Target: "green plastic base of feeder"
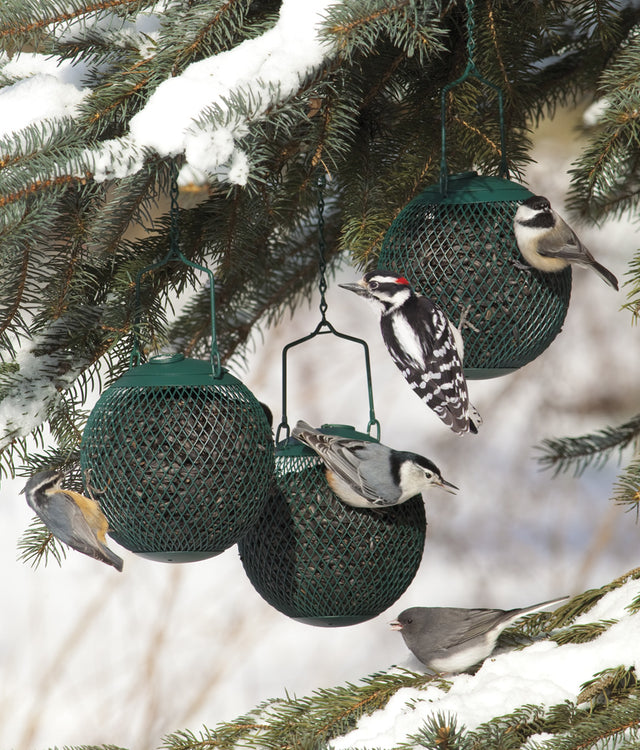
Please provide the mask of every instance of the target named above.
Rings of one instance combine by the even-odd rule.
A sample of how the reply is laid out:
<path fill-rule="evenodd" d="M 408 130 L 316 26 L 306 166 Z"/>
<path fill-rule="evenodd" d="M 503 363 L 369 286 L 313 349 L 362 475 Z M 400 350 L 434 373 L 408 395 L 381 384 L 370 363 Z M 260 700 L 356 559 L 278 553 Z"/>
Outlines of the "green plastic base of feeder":
<path fill-rule="evenodd" d="M 217 552 L 207 551 L 155 551 L 153 552 L 129 550 L 140 557 L 155 562 L 159 562 L 171 564 L 198 562 L 209 559 L 222 553 L 224 549 Z"/>
<path fill-rule="evenodd" d="M 292 619 L 303 624 L 322 627 L 346 627 L 363 623 L 377 616 L 379 613 L 371 613 L 373 614 L 360 616 L 307 617 L 292 617 Z"/>
<path fill-rule="evenodd" d="M 471 380 L 479 380 L 496 378 L 511 374 L 516 371 L 519 367 L 485 368 L 467 368 L 463 368 L 464 372 L 465 378 Z"/>

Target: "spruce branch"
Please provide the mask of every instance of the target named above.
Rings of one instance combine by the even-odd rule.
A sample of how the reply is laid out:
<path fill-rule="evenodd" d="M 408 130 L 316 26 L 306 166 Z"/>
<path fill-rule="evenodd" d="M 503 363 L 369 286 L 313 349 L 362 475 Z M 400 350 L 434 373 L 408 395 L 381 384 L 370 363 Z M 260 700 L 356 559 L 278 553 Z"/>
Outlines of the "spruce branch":
<path fill-rule="evenodd" d="M 398 750 L 412 750 L 417 747 L 432 748 L 438 748 L 438 750 L 471 750 L 473 746 L 472 741 L 464 725 L 459 726 L 457 717 L 453 714 L 438 712 L 428 717 L 418 732 L 408 737 L 406 741 L 399 746 Z"/>
<path fill-rule="evenodd" d="M 23 562 L 30 564 L 33 568 L 37 569 L 41 563 L 47 565 L 50 557 L 62 567 L 62 560 L 66 558 L 66 550 L 64 545 L 58 541 L 37 516 L 32 519 L 29 527 L 22 535 L 17 544 L 17 548 L 19 552 L 18 559 Z"/>
<path fill-rule="evenodd" d="M 605 620 L 597 622 L 577 625 L 572 625 L 566 628 L 550 634 L 549 639 L 560 645 L 571 643 L 583 643 L 592 641 L 606 631 L 610 626 L 616 622 L 615 620 Z"/>
<path fill-rule="evenodd" d="M 576 700 L 577 705 L 589 700 L 592 709 L 597 705 L 608 705 L 610 701 L 620 696 L 627 695 L 637 684 L 634 667 L 619 666 L 598 672 L 594 677 L 582 684 L 580 692 Z"/>
<path fill-rule="evenodd" d="M 538 449 L 545 454 L 537 459 L 544 469 L 553 468 L 555 475 L 573 468 L 574 476 L 578 476 L 589 466 L 601 467 L 611 456 L 616 451 L 620 452 L 631 444 L 636 442 L 640 434 L 640 414 L 616 427 L 608 427 L 593 433 L 578 437 L 555 439 L 545 439 Z"/>
<path fill-rule="evenodd" d="M 640 509 L 640 456 L 636 456 L 629 464 L 623 473 L 618 478 L 614 486 L 614 491 L 613 498 L 617 504 L 627 506 L 627 510 L 635 511 L 637 521 L 638 520 Z"/>
<path fill-rule="evenodd" d="M 15 11 L 3 16 L 3 22 L 0 26 L 0 40 L 7 37 L 15 40 L 24 37 L 28 40 L 30 35 L 47 27 L 74 20 L 82 16 L 87 16 L 104 11 L 119 8 L 136 9 L 144 5 L 143 0 L 99 0 L 93 3 L 74 2 L 58 3 L 52 1 L 44 2 L 40 0 L 22 0 L 21 5 L 9 6 L 6 10 Z M 14 12 L 19 8 L 21 16 Z M 145 4 L 152 4 L 150 0 Z"/>

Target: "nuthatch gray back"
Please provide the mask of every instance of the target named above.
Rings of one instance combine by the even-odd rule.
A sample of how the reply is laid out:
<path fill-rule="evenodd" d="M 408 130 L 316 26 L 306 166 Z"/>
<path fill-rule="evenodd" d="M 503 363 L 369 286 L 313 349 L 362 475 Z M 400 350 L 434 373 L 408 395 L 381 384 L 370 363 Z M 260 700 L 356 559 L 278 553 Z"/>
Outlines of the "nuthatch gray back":
<path fill-rule="evenodd" d="M 62 542 L 82 553 L 113 566 L 120 572 L 123 568 L 123 560 L 106 546 L 107 519 L 96 501 L 74 491 L 62 488 L 60 484 L 64 475 L 60 470 L 45 470 L 37 473 L 30 477 L 22 491 L 25 495 L 27 502 L 53 535 Z"/>
<path fill-rule="evenodd" d="M 437 466 L 428 459 L 415 453 L 395 450 L 379 443 L 327 434 L 315 429 L 303 421 L 299 421 L 292 431 L 292 436 L 314 450 L 325 465 L 327 481 L 333 492 L 346 504 L 362 508 L 381 508 L 402 503 L 410 498 L 435 486 L 450 491 L 456 491 L 457 487 L 443 479 Z"/>
<path fill-rule="evenodd" d="M 613 273 L 596 261 L 588 249 L 584 246 L 571 227 L 552 209 L 549 200 L 543 196 L 531 196 L 518 207 L 514 219 L 514 233 L 519 251 L 530 266 L 544 272 L 559 272 L 572 263 L 591 268 L 607 283 L 618 291 L 618 282 Z M 521 268 L 527 267 L 516 263 Z"/>

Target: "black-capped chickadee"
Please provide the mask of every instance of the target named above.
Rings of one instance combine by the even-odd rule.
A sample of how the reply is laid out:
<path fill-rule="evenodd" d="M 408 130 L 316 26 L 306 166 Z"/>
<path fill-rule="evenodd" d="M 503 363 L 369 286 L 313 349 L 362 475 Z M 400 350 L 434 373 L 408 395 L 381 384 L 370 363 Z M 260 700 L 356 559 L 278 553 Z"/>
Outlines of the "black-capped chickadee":
<path fill-rule="evenodd" d="M 548 199 L 543 196 L 532 196 L 523 202 L 516 211 L 513 224 L 516 243 L 521 254 L 530 266 L 543 272 L 559 272 L 572 263 L 591 268 L 603 278 L 609 285 L 618 291 L 618 282 L 614 274 L 595 260 L 590 252 L 582 243 L 570 226 L 552 209 Z"/>
<path fill-rule="evenodd" d="M 106 546 L 107 520 L 96 501 L 74 491 L 61 488 L 60 484 L 63 478 L 63 473 L 55 470 L 45 470 L 37 473 L 30 477 L 22 491 L 25 495 L 28 504 L 57 539 L 78 551 L 93 558 L 113 566 L 120 572 L 123 568 L 123 560 Z"/>
<path fill-rule="evenodd" d="M 425 492 L 435 486 L 454 493 L 458 488 L 444 479 L 436 465 L 428 459 L 415 453 L 395 450 L 379 443 L 328 434 L 314 428 L 301 420 L 293 429 L 292 436 L 315 451 L 325 465 L 327 481 L 333 492 L 346 504 L 362 508 L 381 508 L 399 504 L 418 494 Z"/>
<path fill-rule="evenodd" d="M 375 302 L 381 311 L 380 323 L 383 340 L 393 360 L 413 390 L 436 414 L 448 426 L 456 433 L 476 432 L 482 420 L 476 409 L 469 402 L 468 390 L 463 371 L 464 342 L 459 331 L 447 318 L 444 312 L 430 299 L 414 292 L 406 278 L 385 270 L 368 271 L 359 282 L 338 285 Z"/>
<path fill-rule="evenodd" d="M 546 608 L 563 601 L 569 597 L 562 597 L 527 607 L 508 610 L 494 609 L 476 609 L 437 607 L 414 607 L 404 610 L 390 625 L 392 629 L 400 631 L 409 650 L 429 669 L 437 673 L 455 673 L 463 671 L 487 658 L 493 651 L 500 633 L 516 620 L 527 614 Z"/>

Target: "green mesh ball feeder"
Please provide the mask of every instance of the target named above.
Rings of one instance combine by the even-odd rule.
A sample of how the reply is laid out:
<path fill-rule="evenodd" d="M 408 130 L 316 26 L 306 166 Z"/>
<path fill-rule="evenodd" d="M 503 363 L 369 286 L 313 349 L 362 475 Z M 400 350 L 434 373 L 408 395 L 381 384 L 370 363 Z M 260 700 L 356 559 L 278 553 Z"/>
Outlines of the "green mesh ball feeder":
<path fill-rule="evenodd" d="M 442 156 L 439 184 L 430 186 L 417 196 L 398 214 L 383 239 L 378 266 L 406 277 L 416 291 L 433 299 L 456 326 L 465 310 L 468 324 L 463 328 L 465 376 L 471 379 L 489 378 L 510 373 L 532 361 L 546 349 L 561 330 L 567 313 L 571 290 L 571 270 L 548 274 L 518 268 L 513 261 L 524 262 L 517 248 L 513 231 L 513 218 L 519 204 L 533 194 L 525 187 L 508 179 L 502 91 L 479 74 L 473 62 L 473 2 L 467 2 L 468 44 L 469 61 L 463 76 L 443 88 L 441 96 Z M 502 160 L 499 177 L 478 175 L 474 172 L 448 175 L 446 158 L 445 98 L 448 91 L 472 75 L 498 93 Z"/>
<path fill-rule="evenodd" d="M 320 303 L 321 320 L 313 332 L 284 346 L 282 358 L 282 393 L 283 415 L 276 434 L 275 483 L 260 519 L 238 545 L 242 563 L 253 586 L 266 601 L 287 616 L 305 623 L 320 626 L 344 626 L 356 624 L 377 616 L 397 600 L 413 580 L 421 561 L 426 535 L 426 520 L 422 496 L 417 496 L 400 505 L 384 510 L 359 509 L 343 504 L 331 490 L 326 480 L 323 464 L 312 450 L 290 436 L 287 418 L 287 354 L 290 349 L 319 335 L 330 334 L 363 346 L 369 401 L 369 420 L 365 434 L 348 425 L 325 425 L 323 429 L 333 434 L 373 441 L 379 440 L 380 426 L 375 416 L 368 345 L 363 340 L 337 331 L 326 318 L 325 279 L 322 188 L 325 182 L 321 176 L 319 201 Z"/>
<path fill-rule="evenodd" d="M 381 511 L 354 508 L 343 503 L 331 491 L 325 477 L 323 464 L 312 450 L 291 437 L 276 445 L 276 488 L 270 497 L 258 522 L 239 544 L 243 567 L 254 587 L 267 602 L 287 616 L 304 623 L 319 626 L 348 626 L 373 618 L 391 606 L 406 590 L 419 568 L 425 543 L 426 527 L 425 509 L 421 496 L 417 496 L 400 505 Z M 362 439 L 374 439 L 347 426 L 326 425 L 321 428 L 331 433 Z"/>
<path fill-rule="evenodd" d="M 273 481 L 274 451 L 271 429 L 262 407 L 250 390 L 220 366 L 215 337 L 214 314 L 214 279 L 210 271 L 188 260 L 173 248 L 165 260 L 141 270 L 137 280 L 137 310 L 141 276 L 174 259 L 209 273 L 211 301 L 212 349 L 209 361 L 186 358 L 180 354 L 154 357 L 141 365 L 137 339 L 129 371 L 102 393 L 87 422 L 81 445 L 81 467 L 109 522 L 110 534 L 120 545 L 146 558 L 167 562 L 189 562 L 209 558 L 232 546 L 251 528 L 261 514 Z M 177 186 L 171 207 L 177 215 Z"/>
<path fill-rule="evenodd" d="M 532 361 L 544 351 L 561 331 L 568 308 L 571 290 L 571 268 L 551 274 L 519 269 L 513 261 L 523 262 L 513 236 L 512 221 L 519 202 L 533 194 L 517 183 L 502 178 L 465 173 L 449 176 L 447 193 L 443 194 L 439 185 L 429 187 L 410 202 L 395 219 L 384 238 L 378 264 L 407 278 L 415 290 L 434 300 L 444 310 L 451 321 L 457 326 L 462 312 L 467 310 L 467 324 L 462 331 L 465 346 L 464 367 L 466 377 L 472 379 L 490 378 L 510 373 Z"/>

